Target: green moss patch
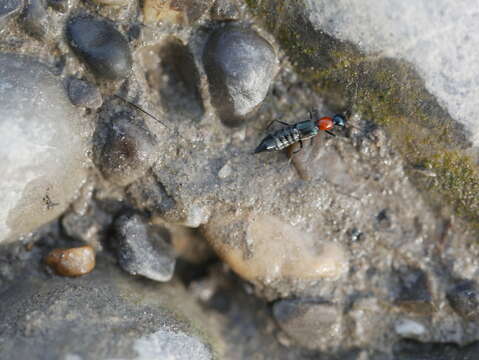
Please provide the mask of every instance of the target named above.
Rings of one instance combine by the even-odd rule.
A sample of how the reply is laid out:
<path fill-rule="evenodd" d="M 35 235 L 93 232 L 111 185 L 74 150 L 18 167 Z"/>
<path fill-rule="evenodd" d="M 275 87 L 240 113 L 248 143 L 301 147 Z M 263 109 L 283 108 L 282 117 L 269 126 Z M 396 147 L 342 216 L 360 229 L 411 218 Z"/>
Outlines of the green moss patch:
<path fill-rule="evenodd" d="M 426 168 L 435 175 L 433 179 L 415 171 L 408 172 L 410 178 L 420 191 L 427 193 L 426 198 L 435 206 L 446 203 L 450 205 L 456 214 L 468 220 L 475 228 L 479 229 L 479 168 L 465 150 L 470 145 L 465 135 L 464 127 L 452 118 L 439 104 L 433 95 L 428 92 L 422 79 L 411 64 L 406 61 L 364 54 L 351 43 L 340 41 L 323 32 L 315 30 L 299 9 L 303 8 L 300 0 L 289 1 L 273 0 L 245 0 L 252 12 L 275 37 L 290 59 L 297 72 L 319 93 L 329 102 L 334 110 L 343 111 L 352 109 L 386 129 L 396 148 L 401 153 L 409 169 Z"/>

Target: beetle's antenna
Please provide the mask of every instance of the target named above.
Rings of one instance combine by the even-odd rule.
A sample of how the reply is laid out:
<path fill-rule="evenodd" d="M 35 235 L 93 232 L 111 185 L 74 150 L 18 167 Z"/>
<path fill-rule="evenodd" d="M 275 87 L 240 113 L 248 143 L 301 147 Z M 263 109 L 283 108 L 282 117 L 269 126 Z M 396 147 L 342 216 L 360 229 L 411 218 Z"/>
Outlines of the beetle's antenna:
<path fill-rule="evenodd" d="M 115 94 L 114 95 L 114 96 L 120 99 L 134 108 L 139 111 L 147 115 L 158 122 L 159 123 L 169 130 L 175 133 L 180 137 L 186 140 L 178 131 L 171 128 L 163 122 L 157 117 L 142 108 L 136 104 L 132 102 L 131 102 L 119 95 Z"/>

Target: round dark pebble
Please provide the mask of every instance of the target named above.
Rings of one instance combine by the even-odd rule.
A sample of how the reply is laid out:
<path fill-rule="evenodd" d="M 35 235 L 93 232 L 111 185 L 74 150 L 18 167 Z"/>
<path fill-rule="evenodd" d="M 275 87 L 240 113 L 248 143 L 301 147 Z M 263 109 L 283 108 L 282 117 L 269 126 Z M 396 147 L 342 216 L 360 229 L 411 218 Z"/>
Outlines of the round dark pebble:
<path fill-rule="evenodd" d="M 94 163 L 100 170 L 106 179 L 121 186 L 125 186 L 131 183 L 143 175 L 152 165 L 158 156 L 155 147 L 157 143 L 156 139 L 141 120 L 142 119 L 132 118 L 125 114 L 119 114 L 110 119 L 108 118 L 100 121 L 95 131 L 94 137 L 93 154 Z"/>
<path fill-rule="evenodd" d="M 79 106 L 84 106 L 89 108 L 96 109 L 100 107 L 102 103 L 102 97 L 100 92 L 98 88 L 94 85 L 88 82 L 75 78 L 71 78 L 68 84 L 68 95 L 70 100 L 74 105 Z"/>
<path fill-rule="evenodd" d="M 90 70 L 99 78 L 110 80 L 117 80 L 127 77 L 132 67 L 132 55 L 126 38 L 106 20 L 88 15 L 82 15 L 69 19 L 66 29 L 66 33 L 67 39 L 71 47 L 79 58 L 86 63 Z"/>
<path fill-rule="evenodd" d="M 253 30 L 230 24 L 213 32 L 209 38 L 203 55 L 203 59 L 208 79 L 212 102 L 224 124 L 230 126 L 240 126 L 250 113 L 256 109 L 266 96 L 271 82 L 277 70 L 277 58 L 275 52 L 270 44 Z"/>

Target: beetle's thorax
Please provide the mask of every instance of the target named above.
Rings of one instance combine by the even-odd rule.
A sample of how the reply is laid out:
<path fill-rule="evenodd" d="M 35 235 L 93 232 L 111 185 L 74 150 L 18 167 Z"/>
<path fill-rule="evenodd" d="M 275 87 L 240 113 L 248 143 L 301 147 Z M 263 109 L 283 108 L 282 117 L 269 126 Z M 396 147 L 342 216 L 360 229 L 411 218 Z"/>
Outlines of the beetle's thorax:
<path fill-rule="evenodd" d="M 316 123 L 319 129 L 325 131 L 332 130 L 334 127 L 334 123 L 333 118 L 329 117 L 322 117 L 316 121 Z"/>
<path fill-rule="evenodd" d="M 319 127 L 317 125 L 316 121 L 310 120 L 306 120 L 308 121 L 303 121 L 296 124 L 295 125 L 296 128 L 299 132 L 302 140 L 304 140 L 313 137 L 317 135 L 319 131 Z"/>

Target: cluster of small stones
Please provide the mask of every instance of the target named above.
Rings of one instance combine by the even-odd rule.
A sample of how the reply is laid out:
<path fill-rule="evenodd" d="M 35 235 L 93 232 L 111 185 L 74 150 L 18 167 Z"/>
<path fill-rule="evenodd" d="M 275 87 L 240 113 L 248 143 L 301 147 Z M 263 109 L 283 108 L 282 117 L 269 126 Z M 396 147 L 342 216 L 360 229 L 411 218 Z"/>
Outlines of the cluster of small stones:
<path fill-rule="evenodd" d="M 57 274 L 72 277 L 89 274 L 95 265 L 95 252 L 114 254 L 120 267 L 131 275 L 161 282 L 171 281 L 177 264 L 193 270 L 212 261 L 212 250 L 271 307 L 276 337 L 286 348 L 302 347 L 313 353 L 359 355 L 363 359 L 424 352 L 422 344 L 449 343 L 464 345 L 479 340 L 479 293 L 473 277 L 479 266 L 478 249 L 471 248 L 467 260 L 451 260 L 463 253 L 470 234 L 450 231 L 451 223 L 435 217 L 408 182 L 401 162 L 380 130 L 352 117 L 359 130 L 346 131 L 337 140 L 320 136 L 293 159 L 292 167 L 283 153 L 250 155 L 271 118 L 286 110 L 286 121 L 297 122 L 310 106 L 320 106 L 322 111 L 329 111 L 311 90 L 305 88 L 284 59 L 282 70 L 273 37 L 248 22 L 244 6 L 229 1 L 169 1 L 145 0 L 139 16 L 136 3 L 122 0 L 96 0 L 73 4 L 60 0 L 30 0 L 23 6 L 13 0 L 0 8 L 0 31 L 7 35 L 0 45 L 1 53 L 27 53 L 27 57 L 0 54 L 0 105 L 10 109 L 13 101 L 35 100 L 33 106 L 13 115 L 0 113 L 0 141 L 6 145 L 0 156 L 18 153 L 18 168 L 0 166 L 11 178 L 0 181 L 2 198 L 8 199 L 0 213 L 1 242 L 10 241 L 55 219 L 68 208 L 59 221 L 62 229 L 56 236 L 83 243 L 45 253 L 45 263 Z M 206 305 L 221 297 L 221 282 L 196 281 L 192 275 L 186 282 Z M 163 329 L 144 340 L 150 344 L 171 333 Z M 32 148 L 25 154 L 25 140 L 35 139 L 41 159 Z M 457 356 L 473 351 L 471 347 L 446 348 Z M 56 166 L 40 167 L 42 159 L 60 158 Z M 134 103 L 155 116 L 156 120 L 136 108 Z M 199 344 L 198 349 L 207 359 L 209 352 Z M 233 311 L 219 307 L 221 313 L 235 315 Z M 74 169 L 65 166 L 74 160 Z"/>

